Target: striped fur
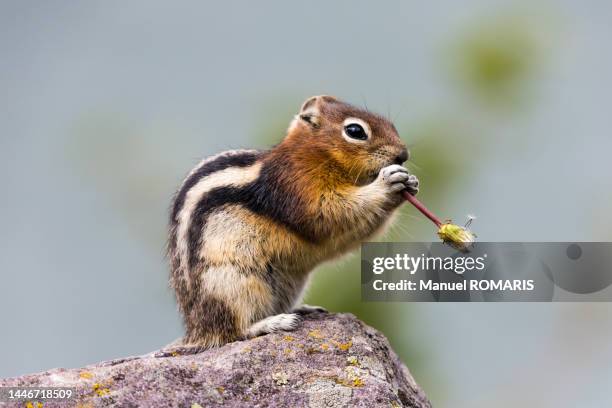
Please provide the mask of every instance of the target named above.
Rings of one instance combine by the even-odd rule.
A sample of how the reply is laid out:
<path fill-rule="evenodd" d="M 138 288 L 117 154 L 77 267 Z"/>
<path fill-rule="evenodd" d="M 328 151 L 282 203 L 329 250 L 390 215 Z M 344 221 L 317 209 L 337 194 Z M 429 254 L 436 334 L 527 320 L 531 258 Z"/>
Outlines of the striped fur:
<path fill-rule="evenodd" d="M 207 347 L 220 345 L 242 337 L 262 333 L 271 328 L 290 328 L 296 321 L 290 312 L 299 301 L 306 285 L 309 272 L 319 263 L 346 252 L 381 229 L 399 203 L 399 194 L 390 194 L 388 183 L 377 176 L 382 167 L 392 164 L 403 147 L 392 124 L 381 117 L 327 97 L 306 103 L 308 117 L 294 120 L 284 141 L 269 151 L 242 150 L 225 152 L 204 160 L 190 172 L 175 196 L 171 210 L 168 252 L 172 269 L 171 280 L 186 327 L 185 342 Z M 358 146 L 343 139 L 341 123 L 347 116 L 361 118 L 372 130 L 372 140 Z"/>

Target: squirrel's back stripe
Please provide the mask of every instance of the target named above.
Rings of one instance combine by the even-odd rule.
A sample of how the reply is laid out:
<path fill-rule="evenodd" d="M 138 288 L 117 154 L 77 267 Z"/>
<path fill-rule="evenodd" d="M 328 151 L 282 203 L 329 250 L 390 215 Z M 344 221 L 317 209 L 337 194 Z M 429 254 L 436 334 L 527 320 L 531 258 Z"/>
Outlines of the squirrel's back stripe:
<path fill-rule="evenodd" d="M 178 221 L 177 217 L 183 207 L 187 193 L 192 188 L 202 179 L 216 172 L 221 171 L 229 167 L 246 167 L 252 165 L 262 153 L 256 150 L 236 150 L 224 152 L 218 155 L 205 159 L 197 166 L 192 170 L 183 183 L 175 198 L 171 214 L 171 223 L 175 225 Z"/>
<path fill-rule="evenodd" d="M 228 204 L 239 204 L 256 214 L 264 216 L 282 225 L 303 239 L 310 242 L 318 242 L 317 238 L 309 227 L 308 223 L 301 219 L 304 212 L 294 197 L 280 190 L 271 188 L 269 167 L 264 166 L 257 167 L 258 177 L 251 182 L 240 186 L 225 184 L 209 190 L 206 194 L 200 195 L 200 200 L 191 213 L 188 231 L 184 237 L 188 247 L 188 267 L 192 268 L 197 264 L 202 243 L 202 236 L 208 217 L 216 210 Z"/>
<path fill-rule="evenodd" d="M 206 163 L 186 180 L 183 193 L 178 196 L 182 201 L 171 225 L 173 226 L 170 247 L 175 252 L 174 257 L 178 260 L 178 265 L 183 267 L 191 265 L 188 261 L 189 252 L 192 245 L 189 241 L 188 232 L 194 219 L 194 214 L 199 202 L 213 190 L 223 186 L 240 187 L 250 183 L 258 178 L 262 163 L 256 161 L 256 153 L 250 151 L 243 154 L 235 153 L 229 156 L 222 156 Z M 197 176 L 199 181 L 190 181 Z M 189 279 L 188 273 L 184 273 L 185 278 Z M 231 163 L 240 163 L 237 166 Z M 186 189 L 188 185 L 192 186 Z"/>
<path fill-rule="evenodd" d="M 248 194 L 248 189 L 229 186 L 219 186 L 202 195 L 200 201 L 198 202 L 191 215 L 187 233 L 185 237 L 188 247 L 188 268 L 194 267 L 197 263 L 202 242 L 202 235 L 208 216 L 215 210 L 229 203 L 240 203 L 245 202 Z"/>

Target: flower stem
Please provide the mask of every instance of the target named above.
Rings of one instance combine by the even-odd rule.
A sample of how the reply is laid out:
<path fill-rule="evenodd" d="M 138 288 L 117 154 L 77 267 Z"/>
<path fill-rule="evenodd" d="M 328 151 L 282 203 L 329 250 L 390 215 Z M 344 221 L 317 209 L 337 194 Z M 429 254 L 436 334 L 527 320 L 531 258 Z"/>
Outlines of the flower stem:
<path fill-rule="evenodd" d="M 415 207 L 424 215 L 428 218 L 439 228 L 441 227 L 443 223 L 414 196 L 407 191 L 403 191 L 402 195 L 405 199 L 405 200 L 409 202 Z"/>

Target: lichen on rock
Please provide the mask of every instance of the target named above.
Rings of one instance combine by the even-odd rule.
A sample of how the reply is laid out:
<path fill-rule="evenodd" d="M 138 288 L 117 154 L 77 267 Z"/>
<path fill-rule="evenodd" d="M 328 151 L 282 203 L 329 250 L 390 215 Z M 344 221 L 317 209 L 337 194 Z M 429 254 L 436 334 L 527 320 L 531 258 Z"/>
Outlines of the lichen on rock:
<path fill-rule="evenodd" d="M 364 324 L 349 314 L 314 313 L 306 316 L 298 329 L 291 333 L 276 333 L 207 350 L 188 348 L 176 348 L 97 364 L 80 369 L 56 369 L 41 373 L 0 380 L 0 386 L 71 387 L 76 390 L 76 399 L 63 402 L 45 402 L 44 408 L 81 406 L 86 407 L 214 407 L 218 406 L 237 407 L 406 407 L 423 408 L 431 406 L 427 398 L 395 354 L 382 334 Z"/>

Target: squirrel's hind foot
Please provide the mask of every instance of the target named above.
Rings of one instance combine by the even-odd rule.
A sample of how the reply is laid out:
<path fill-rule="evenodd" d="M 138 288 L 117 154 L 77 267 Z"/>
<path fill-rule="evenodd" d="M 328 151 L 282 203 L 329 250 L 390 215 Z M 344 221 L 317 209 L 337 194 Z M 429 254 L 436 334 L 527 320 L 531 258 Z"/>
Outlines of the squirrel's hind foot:
<path fill-rule="evenodd" d="M 328 313 L 328 310 L 323 307 L 319 306 L 316 306 L 305 304 L 302 305 L 297 307 L 292 310 L 292 313 L 295 313 L 299 315 L 303 315 L 315 313 Z"/>

